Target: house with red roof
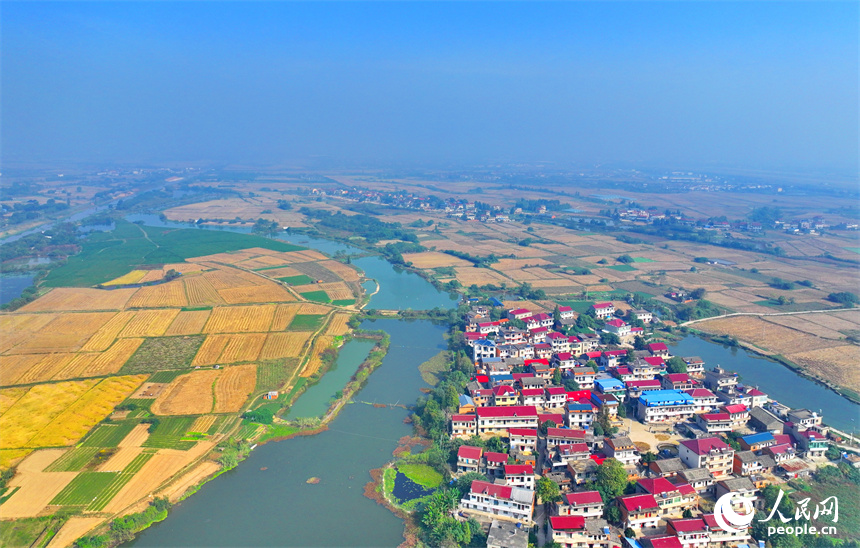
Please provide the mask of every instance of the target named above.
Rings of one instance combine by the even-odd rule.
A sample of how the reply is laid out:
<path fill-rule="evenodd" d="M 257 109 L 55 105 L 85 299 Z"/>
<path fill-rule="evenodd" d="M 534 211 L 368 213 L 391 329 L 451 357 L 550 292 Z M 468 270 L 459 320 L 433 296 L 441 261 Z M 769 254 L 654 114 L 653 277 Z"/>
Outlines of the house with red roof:
<path fill-rule="evenodd" d="M 486 388 L 479 388 L 470 390 L 470 394 L 476 407 L 476 408 L 490 406 L 493 400 L 493 393 L 492 389 Z M 488 379 L 488 377 L 484 375 L 479 375 L 478 378 L 484 377 Z M 489 383 L 487 379 L 486 383 Z"/>
<path fill-rule="evenodd" d="M 460 501 L 459 510 L 467 514 L 475 514 L 482 517 L 486 521 L 490 519 L 495 519 L 522 523 L 529 526 L 532 524 L 534 496 L 534 491 L 512 486 L 494 484 L 487 482 L 476 480 L 472 482 L 470 492 Z"/>
<path fill-rule="evenodd" d="M 513 318 L 518 320 L 522 320 L 528 317 L 532 316 L 532 312 L 526 309 L 522 308 L 517 309 L 509 310 L 507 314 L 509 318 Z"/>
<path fill-rule="evenodd" d="M 541 407 L 543 407 L 545 403 L 545 393 L 543 388 L 539 388 L 520 389 L 520 401 L 521 405 L 531 405 Z"/>
<path fill-rule="evenodd" d="M 613 303 L 609 302 L 603 302 L 601 303 L 596 303 L 591 307 L 594 312 L 595 316 L 600 319 L 605 319 L 609 318 L 613 315 L 615 311 L 615 307 Z"/>
<path fill-rule="evenodd" d="M 559 316 L 560 320 L 571 320 L 575 319 L 575 313 L 571 307 L 562 305 L 558 305 Z"/>
<path fill-rule="evenodd" d="M 619 366 L 610 371 L 614 376 L 625 384 L 630 381 L 638 380 L 636 375 L 633 372 L 630 367 L 626 366 Z"/>
<path fill-rule="evenodd" d="M 654 356 L 659 356 L 665 358 L 670 357 L 670 353 L 668 348 L 665 343 L 649 343 L 646 347 L 649 352 Z"/>
<path fill-rule="evenodd" d="M 639 538 L 637 543 L 640 548 L 685 548 L 677 536 L 670 535 L 650 535 Z"/>
<path fill-rule="evenodd" d="M 549 359 L 545 358 L 537 358 L 524 361 L 524 366 L 537 377 L 546 380 L 552 379 L 555 369 L 549 362 Z"/>
<path fill-rule="evenodd" d="M 535 473 L 532 465 L 526 464 L 521 465 L 517 464 L 506 464 L 504 467 L 504 477 L 507 485 L 515 486 L 533 490 L 535 489 Z"/>
<path fill-rule="evenodd" d="M 563 371 L 577 366 L 577 361 L 571 352 L 560 352 L 553 355 L 551 360 L 551 364 L 555 367 L 559 368 Z"/>
<path fill-rule="evenodd" d="M 537 344 L 541 344 L 546 342 L 546 337 L 550 329 L 546 327 L 537 327 L 535 328 L 529 328 L 527 342 L 528 342 L 534 345 Z"/>
<path fill-rule="evenodd" d="M 496 334 L 499 332 L 501 324 L 497 320 L 492 322 L 482 322 L 477 324 L 477 330 L 480 334 L 485 335 L 492 333 Z"/>
<path fill-rule="evenodd" d="M 570 345 L 569 336 L 558 332 L 551 332 L 546 336 L 546 341 L 551 345 L 553 353 L 568 352 L 570 351 Z"/>
<path fill-rule="evenodd" d="M 524 453 L 533 453 L 536 451 L 538 434 L 537 433 L 537 429 L 521 428 L 510 428 L 508 431 L 511 451 L 518 451 Z"/>
<path fill-rule="evenodd" d="M 545 407 L 550 408 L 557 408 L 564 407 L 567 400 L 567 393 L 564 387 L 560 386 L 547 386 L 545 389 Z"/>
<path fill-rule="evenodd" d="M 493 404 L 498 407 L 518 405 L 520 400 L 518 392 L 511 385 L 501 384 L 496 386 L 492 389 L 493 397 Z"/>
<path fill-rule="evenodd" d="M 650 528 L 657 527 L 660 520 L 661 512 L 660 508 L 653 495 L 647 494 L 633 495 L 621 496 L 617 498 L 617 504 L 621 514 L 621 521 L 625 528 L 629 527 L 635 529 Z"/>
<path fill-rule="evenodd" d="M 568 336 L 569 348 L 571 353 L 578 356 L 584 352 L 584 343 L 582 339 L 576 336 Z"/>
<path fill-rule="evenodd" d="M 468 439 L 476 434 L 477 417 L 473 414 L 454 414 L 451 419 L 451 438 L 459 438 Z"/>
<path fill-rule="evenodd" d="M 483 453 L 483 469 L 480 471 L 489 477 L 495 477 L 499 478 L 504 477 L 504 468 L 508 461 L 508 455 L 504 453 L 491 452 L 487 451 Z"/>
<path fill-rule="evenodd" d="M 597 361 L 599 365 L 609 368 L 613 368 L 618 366 L 620 362 L 626 359 L 627 351 L 625 350 L 608 350 L 603 352 L 602 352 Z"/>
<path fill-rule="evenodd" d="M 736 404 L 734 405 L 726 405 L 720 408 L 720 411 L 729 414 L 732 422 L 732 429 L 738 429 L 746 425 L 749 420 L 749 409 L 746 405 L 740 404 Z"/>
<path fill-rule="evenodd" d="M 771 456 L 777 464 L 796 458 L 797 455 L 795 450 L 791 443 L 785 443 L 781 444 L 773 445 L 763 449 L 763 453 Z"/>
<path fill-rule="evenodd" d="M 550 516 L 549 521 L 549 529 L 548 534 L 553 542 L 564 548 L 586 547 L 601 548 L 609 548 L 615 545 L 612 541 L 612 537 L 608 522 L 601 519 L 592 519 L 586 520 L 580 516 Z"/>
<path fill-rule="evenodd" d="M 559 516 L 580 516 L 586 518 L 598 518 L 602 516 L 604 505 L 601 495 L 598 491 L 582 491 L 563 495 L 561 502 L 556 503 L 556 511 Z"/>
<path fill-rule="evenodd" d="M 675 519 L 670 518 L 666 520 L 666 533 L 677 537 L 685 548 L 693 548 L 704 547 L 708 545 L 710 538 L 710 531 L 704 519 L 699 518 Z"/>
<path fill-rule="evenodd" d="M 703 413 L 695 415 L 695 420 L 698 426 L 703 430 L 709 433 L 713 433 L 728 432 L 733 430 L 733 422 L 729 413 L 717 412 L 711 413 Z"/>
<path fill-rule="evenodd" d="M 662 477 L 644 478 L 637 481 L 636 492 L 653 495 L 660 508 L 662 515 L 681 516 L 684 510 L 694 510 L 698 503 L 698 495 L 693 487 L 685 483 L 674 484 L 667 479 Z"/>
<path fill-rule="evenodd" d="M 685 390 L 692 398 L 695 413 L 709 412 L 718 406 L 718 399 L 716 395 L 708 389 L 702 388 L 694 388 L 691 390 Z"/>
<path fill-rule="evenodd" d="M 565 415 L 558 413 L 538 413 L 538 420 L 539 424 L 543 424 L 548 421 L 551 421 L 557 425 L 564 425 Z"/>
<path fill-rule="evenodd" d="M 547 360 L 551 359 L 553 353 L 551 344 L 545 343 L 536 343 L 534 346 L 534 353 L 537 358 L 547 359 Z"/>
<path fill-rule="evenodd" d="M 538 428 L 538 414 L 535 406 L 508 406 L 506 407 L 479 407 L 476 411 L 478 421 L 477 428 L 477 435 L 484 436 L 505 435 L 509 428 Z"/>
<path fill-rule="evenodd" d="M 668 373 L 662 377 L 662 385 L 665 389 L 684 390 L 691 390 L 695 388 L 698 383 L 686 373 Z"/>
<path fill-rule="evenodd" d="M 622 338 L 629 336 L 631 333 L 631 326 L 619 318 L 615 318 L 605 322 L 605 327 L 604 331 L 611 333 L 613 333 Z"/>
<path fill-rule="evenodd" d="M 752 543 L 753 541 L 749 531 L 749 526 L 737 526 L 733 529 L 739 530 L 739 532 L 728 531 L 719 526 L 713 514 L 705 514 L 701 516 L 708 527 L 710 546 L 736 546 L 743 543 Z"/>
<path fill-rule="evenodd" d="M 659 390 L 662 388 L 661 381 L 656 379 L 652 379 L 648 380 L 629 380 L 624 383 L 627 389 L 627 394 L 629 398 L 634 399 L 639 397 L 644 392 L 652 390 Z"/>
<path fill-rule="evenodd" d="M 682 440 L 679 445 L 679 458 L 690 468 L 705 468 L 715 477 L 727 476 L 732 469 L 734 450 L 718 437 L 709 437 L 690 440 Z"/>
<path fill-rule="evenodd" d="M 483 451 L 480 447 L 476 447 L 464 445 L 458 449 L 457 464 L 457 470 L 458 474 L 463 474 L 471 472 L 479 472 L 481 468 Z"/>
<path fill-rule="evenodd" d="M 550 449 L 558 445 L 572 444 L 573 443 L 584 442 L 586 437 L 586 430 L 576 430 L 564 428 L 548 428 L 547 431 L 546 438 L 547 448 Z"/>
<path fill-rule="evenodd" d="M 550 461 L 553 472 L 565 473 L 568 463 L 575 461 L 584 460 L 590 458 L 590 452 L 588 444 L 581 442 L 565 444 L 555 446 Z"/>

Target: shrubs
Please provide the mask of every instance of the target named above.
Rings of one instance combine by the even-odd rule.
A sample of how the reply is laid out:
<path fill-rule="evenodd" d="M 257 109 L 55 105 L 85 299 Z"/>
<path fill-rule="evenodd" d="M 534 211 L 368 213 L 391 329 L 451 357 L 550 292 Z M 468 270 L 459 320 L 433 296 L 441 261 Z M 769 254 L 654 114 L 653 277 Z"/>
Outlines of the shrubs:
<path fill-rule="evenodd" d="M 154 499 L 144 511 L 118 518 L 111 522 L 108 532 L 104 534 L 86 536 L 77 540 L 75 544 L 76 548 L 104 548 L 126 542 L 132 539 L 135 533 L 147 527 L 153 523 L 161 521 L 166 518 L 170 504 L 166 496 Z"/>

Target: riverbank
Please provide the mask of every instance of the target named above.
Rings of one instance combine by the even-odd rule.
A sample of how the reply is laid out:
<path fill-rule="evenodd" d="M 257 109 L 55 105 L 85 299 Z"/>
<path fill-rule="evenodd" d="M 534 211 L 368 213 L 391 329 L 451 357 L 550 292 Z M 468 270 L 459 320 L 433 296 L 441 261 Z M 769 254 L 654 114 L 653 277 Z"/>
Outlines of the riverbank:
<path fill-rule="evenodd" d="M 795 374 L 819 385 L 833 392 L 855 404 L 860 404 L 860 395 L 852 390 L 836 385 L 809 372 L 804 368 L 780 355 L 758 347 L 750 343 L 734 338 L 728 338 L 722 335 L 715 335 L 688 327 L 690 333 L 710 342 L 716 344 L 739 347 L 780 364 Z"/>

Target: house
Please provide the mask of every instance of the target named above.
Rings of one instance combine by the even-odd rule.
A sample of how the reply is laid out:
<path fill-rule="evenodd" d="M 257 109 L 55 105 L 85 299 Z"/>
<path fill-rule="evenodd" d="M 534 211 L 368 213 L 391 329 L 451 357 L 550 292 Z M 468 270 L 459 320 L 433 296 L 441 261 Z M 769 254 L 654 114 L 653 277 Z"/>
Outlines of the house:
<path fill-rule="evenodd" d="M 458 474 L 463 474 L 471 472 L 479 472 L 481 467 L 481 463 L 483 451 L 480 447 L 476 447 L 463 445 L 458 449 L 457 462 L 457 470 Z"/>
<path fill-rule="evenodd" d="M 705 514 L 701 516 L 708 526 L 710 535 L 709 539 L 710 543 L 709 546 L 738 546 L 743 544 L 752 542 L 752 538 L 749 532 L 749 526 L 737 526 L 735 529 L 741 532 L 728 531 L 719 526 L 713 514 Z"/>
<path fill-rule="evenodd" d="M 596 378 L 593 385 L 602 393 L 607 394 L 611 394 L 623 401 L 627 388 L 621 380 L 607 377 L 608 378 Z"/>
<path fill-rule="evenodd" d="M 508 430 L 509 438 L 509 443 L 512 450 L 517 450 L 523 453 L 533 453 L 536 451 L 537 443 L 537 429 L 519 428 L 511 428 Z"/>
<path fill-rule="evenodd" d="M 270 400 L 274 400 L 278 398 L 279 392 L 277 391 L 269 391 L 262 397 L 265 399 Z"/>
<path fill-rule="evenodd" d="M 584 341 L 580 338 L 576 336 L 569 336 L 568 339 L 570 352 L 576 355 L 580 355 L 584 350 L 585 345 Z"/>
<path fill-rule="evenodd" d="M 609 525 L 605 520 L 587 520 L 580 516 L 550 516 L 548 534 L 553 543 L 557 544 L 563 548 L 578 548 L 582 547 L 595 548 L 608 548 L 613 545 Z"/>
<path fill-rule="evenodd" d="M 693 487 L 685 483 L 675 484 L 662 477 L 655 478 L 644 478 L 637 481 L 636 492 L 652 495 L 658 504 L 662 515 L 682 515 L 684 510 L 693 510 L 697 505 L 698 495 Z"/>
<path fill-rule="evenodd" d="M 556 510 L 558 515 L 563 516 L 573 515 L 588 518 L 602 517 L 604 504 L 601 496 L 598 491 L 582 491 L 563 495 L 562 501 L 556 504 Z"/>
<path fill-rule="evenodd" d="M 717 499 L 729 492 L 737 494 L 732 500 L 737 501 L 743 498 L 753 499 L 757 497 L 758 490 L 749 478 L 745 477 L 736 477 L 717 481 L 715 485 L 715 498 Z M 736 511 L 740 511 L 744 508 L 739 502 L 732 507 Z M 757 504 L 761 504 L 764 501 L 756 501 Z"/>
<path fill-rule="evenodd" d="M 565 376 L 568 378 L 573 378 L 577 383 L 581 389 L 590 389 L 594 387 L 594 381 L 597 375 L 591 367 L 574 367 L 566 371 Z"/>
<path fill-rule="evenodd" d="M 477 331 L 483 335 L 487 335 L 491 333 L 496 334 L 500 331 L 500 322 L 482 322 L 477 324 Z"/>
<path fill-rule="evenodd" d="M 488 532 L 487 541 L 487 548 L 528 548 L 528 542 L 529 530 L 514 523 L 493 519 Z"/>
<path fill-rule="evenodd" d="M 551 427 L 547 429 L 546 440 L 547 448 L 550 449 L 558 445 L 563 445 L 582 442 L 585 440 L 586 434 L 586 430 L 575 430 L 564 428 L 553 428 Z"/>
<path fill-rule="evenodd" d="M 587 482 L 593 481 L 596 479 L 596 475 L 599 465 L 592 457 L 588 459 L 571 461 L 568 464 L 567 474 L 573 481 L 577 485 L 581 485 Z"/>
<path fill-rule="evenodd" d="M 518 320 L 522 320 L 528 317 L 532 316 L 532 312 L 526 309 L 520 308 L 518 309 L 509 310 L 507 314 L 509 318 L 513 318 Z"/>
<path fill-rule="evenodd" d="M 828 447 L 828 443 L 825 435 L 814 430 L 805 430 L 793 436 L 797 443 L 798 449 L 806 451 L 806 456 L 812 458 L 823 457 Z"/>
<path fill-rule="evenodd" d="M 536 429 L 538 425 L 538 415 L 535 406 L 508 406 L 506 407 L 480 407 L 476 410 L 477 420 L 477 434 L 481 436 L 505 435 L 509 428 L 531 428 Z"/>
<path fill-rule="evenodd" d="M 698 493 L 703 495 L 711 492 L 714 483 L 714 479 L 711 473 L 705 468 L 693 468 L 678 471 L 678 478 L 682 480 L 692 487 Z"/>
<path fill-rule="evenodd" d="M 551 379 L 554 373 L 554 367 L 550 366 L 548 358 L 538 358 L 536 359 L 525 360 L 524 364 L 526 368 L 536 376 L 536 377 L 541 378 L 547 381 Z"/>
<path fill-rule="evenodd" d="M 451 437 L 467 439 L 476 434 L 477 416 L 472 414 L 456 414 L 451 417 Z"/>
<path fill-rule="evenodd" d="M 567 400 L 567 393 L 563 386 L 549 386 L 544 389 L 545 393 L 545 407 L 552 408 L 563 407 Z"/>
<path fill-rule="evenodd" d="M 493 393 L 492 389 L 478 388 L 470 391 L 471 396 L 476 406 L 476 409 L 482 407 L 490 406 L 493 400 Z"/>
<path fill-rule="evenodd" d="M 751 408 L 758 407 L 763 407 L 767 402 L 769 398 L 766 394 L 755 387 L 745 386 L 739 386 L 737 390 L 740 394 L 742 394 L 748 398 L 749 403 L 746 404 Z"/>
<path fill-rule="evenodd" d="M 815 412 L 805 409 L 795 409 L 788 412 L 787 421 L 803 427 L 805 429 L 819 427 L 822 425 L 822 416 Z"/>
<path fill-rule="evenodd" d="M 684 548 L 703 548 L 708 546 L 710 538 L 710 529 L 705 520 L 700 517 L 698 518 L 674 519 L 671 518 L 666 520 L 666 534 L 676 536 Z"/>
<path fill-rule="evenodd" d="M 693 400 L 693 409 L 694 413 L 711 412 L 718 404 L 718 399 L 716 395 L 708 389 L 702 388 L 694 388 L 691 390 L 685 390 L 685 392 L 691 396 Z"/>
<path fill-rule="evenodd" d="M 631 309 L 628 313 L 631 318 L 637 320 L 641 321 L 647 324 L 652 323 L 653 319 L 653 315 L 650 311 L 643 309 Z"/>
<path fill-rule="evenodd" d="M 635 495 L 621 496 L 617 498 L 617 504 L 621 514 L 621 520 L 625 528 L 628 527 L 637 529 L 657 527 L 662 512 L 653 495 L 647 494 Z"/>
<path fill-rule="evenodd" d="M 615 312 L 615 307 L 613 303 L 609 302 L 604 302 L 602 303 L 595 303 L 592 307 L 595 316 L 599 319 L 604 320 L 612 316 Z"/>
<path fill-rule="evenodd" d="M 661 357 L 666 358 L 670 357 L 670 353 L 668 348 L 665 343 L 649 343 L 646 347 L 652 356 L 657 356 Z"/>
<path fill-rule="evenodd" d="M 794 479 L 808 477 L 811 475 L 811 469 L 802 459 L 796 458 L 782 461 L 778 465 L 778 470 L 780 474 L 788 479 Z"/>
<path fill-rule="evenodd" d="M 516 390 L 512 386 L 504 385 L 505 384 L 496 386 L 492 389 L 494 406 L 500 407 L 505 406 L 514 406 L 520 404 L 520 397 Z"/>
<path fill-rule="evenodd" d="M 547 335 L 546 340 L 551 346 L 553 353 L 570 352 L 570 336 L 557 332 L 552 332 Z"/>
<path fill-rule="evenodd" d="M 793 459 L 797 457 L 794 447 L 788 443 L 780 444 L 767 447 L 763 449 L 762 453 L 770 456 L 774 459 L 775 463 L 779 464 L 785 461 Z"/>
<path fill-rule="evenodd" d="M 648 380 L 629 380 L 624 383 L 627 389 L 627 394 L 629 398 L 634 399 L 638 398 L 643 392 L 653 390 L 659 390 L 662 386 L 660 380 L 654 379 Z"/>
<path fill-rule="evenodd" d="M 458 395 L 458 402 L 459 406 L 458 411 L 459 414 L 473 414 L 476 408 L 475 404 L 473 400 L 470 396 L 464 394 Z"/>
<path fill-rule="evenodd" d="M 484 452 L 483 455 L 482 468 L 481 472 L 491 478 L 495 477 L 500 478 L 504 477 L 504 468 L 508 461 L 508 456 L 506 453 L 488 452 Z"/>
<path fill-rule="evenodd" d="M 607 457 L 616 459 L 625 467 L 633 466 L 640 461 L 640 457 L 634 443 L 626 436 L 616 436 L 611 438 L 604 438 L 603 452 Z"/>
<path fill-rule="evenodd" d="M 534 346 L 534 353 L 537 358 L 548 360 L 552 357 L 553 351 L 551 345 L 546 343 L 536 343 Z"/>
<path fill-rule="evenodd" d="M 679 458 L 677 458 L 661 459 L 650 462 L 648 466 L 649 471 L 654 475 L 666 478 L 677 477 L 679 472 L 686 469 L 686 467 Z"/>
<path fill-rule="evenodd" d="M 460 510 L 466 513 L 473 513 L 496 519 L 523 523 L 531 526 L 533 510 L 534 491 L 529 490 L 518 487 L 494 484 L 487 482 L 476 480 L 472 482 L 470 491 L 461 501 L 459 506 Z"/>
<path fill-rule="evenodd" d="M 639 398 L 637 413 L 638 418 L 645 423 L 675 422 L 693 416 L 693 401 L 691 396 L 685 392 L 673 390 L 657 390 L 642 393 Z"/>
<path fill-rule="evenodd" d="M 573 320 L 575 317 L 575 313 L 571 307 L 567 306 L 561 306 L 561 304 L 558 308 L 559 314 L 559 318 L 562 320 Z"/>
<path fill-rule="evenodd" d="M 682 358 L 686 364 L 688 374 L 694 375 L 698 377 L 704 374 L 704 367 L 705 363 L 701 358 L 697 356 L 691 357 L 684 357 Z"/>
<path fill-rule="evenodd" d="M 650 535 L 641 537 L 636 543 L 636 548 L 684 548 L 679 539 L 675 536 L 663 534 L 659 534 L 657 535 Z"/>
<path fill-rule="evenodd" d="M 731 417 L 728 413 L 702 413 L 695 416 L 696 424 L 703 430 L 708 433 L 731 432 L 733 428 L 733 424 Z"/>
<path fill-rule="evenodd" d="M 504 477 L 507 485 L 525 488 L 531 490 L 535 490 L 535 476 L 533 467 L 529 465 L 508 464 L 504 466 Z"/>
<path fill-rule="evenodd" d="M 727 405 L 720 408 L 721 412 L 727 413 L 730 417 L 732 425 L 732 429 L 738 429 L 746 425 L 749 419 L 749 409 L 746 405 L 738 404 L 733 405 Z"/>
<path fill-rule="evenodd" d="M 589 459 L 590 455 L 588 444 L 584 443 L 578 443 L 559 445 L 555 446 L 553 455 L 550 461 L 552 472 L 559 472 L 563 473 L 571 462 Z"/>
<path fill-rule="evenodd" d="M 748 476 L 772 471 L 776 465 L 776 461 L 770 456 L 765 454 L 758 455 L 752 451 L 739 451 L 734 454 L 732 472 L 738 476 Z"/>
<path fill-rule="evenodd" d="M 631 326 L 619 318 L 614 318 L 616 319 L 609 320 L 605 322 L 605 327 L 604 331 L 615 334 L 620 337 L 626 337 L 630 335 L 631 331 Z"/>
<path fill-rule="evenodd" d="M 679 445 L 679 458 L 690 468 L 705 468 L 715 477 L 727 476 L 732 468 L 734 452 L 720 437 L 710 437 L 692 440 L 682 440 Z"/>
<path fill-rule="evenodd" d="M 627 350 L 608 350 L 603 352 L 598 360 L 598 364 L 608 368 L 613 368 L 618 365 L 620 361 L 625 359 L 627 354 Z"/>
<path fill-rule="evenodd" d="M 487 339 L 481 339 L 475 341 L 473 344 L 473 359 L 477 361 L 483 358 L 497 357 L 495 356 L 497 355 L 495 342 Z"/>
<path fill-rule="evenodd" d="M 588 429 L 591 427 L 594 417 L 594 407 L 589 403 L 579 403 L 571 402 L 566 405 L 566 411 L 565 420 L 566 424 L 569 428 Z"/>
<path fill-rule="evenodd" d="M 705 372 L 705 377 L 704 381 L 705 387 L 715 392 L 738 385 L 738 377 L 737 373 L 727 371 L 719 366 L 715 366 L 713 369 Z"/>
<path fill-rule="evenodd" d="M 614 395 L 608 394 L 592 393 L 590 402 L 597 407 L 599 411 L 597 412 L 605 412 L 612 423 L 621 426 L 621 421 L 619 421 L 617 417 L 619 405 L 619 401 Z"/>
<path fill-rule="evenodd" d="M 687 373 L 670 373 L 662 376 L 662 387 L 669 390 L 693 390 L 697 384 Z"/>
<path fill-rule="evenodd" d="M 741 437 L 738 441 L 740 446 L 743 450 L 754 451 L 759 451 L 763 449 L 777 444 L 776 440 L 770 432 L 759 433 Z"/>
<path fill-rule="evenodd" d="M 520 389 L 520 405 L 530 405 L 543 407 L 545 403 L 545 393 L 543 388 L 539 388 Z"/>

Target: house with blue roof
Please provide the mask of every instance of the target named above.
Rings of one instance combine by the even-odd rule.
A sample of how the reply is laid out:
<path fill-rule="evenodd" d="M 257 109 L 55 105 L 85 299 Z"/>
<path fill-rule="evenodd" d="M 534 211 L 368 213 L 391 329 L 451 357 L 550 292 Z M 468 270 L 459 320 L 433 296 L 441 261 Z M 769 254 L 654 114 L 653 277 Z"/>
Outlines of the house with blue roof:
<path fill-rule="evenodd" d="M 481 339 L 474 342 L 473 347 L 473 357 L 474 361 L 486 358 L 495 358 L 497 355 L 495 342 L 487 339 Z"/>
<path fill-rule="evenodd" d="M 771 432 L 763 432 L 742 437 L 738 441 L 743 450 L 752 451 L 758 451 L 777 444 L 777 441 Z"/>
<path fill-rule="evenodd" d="M 627 393 L 626 387 L 622 381 L 616 378 L 599 378 L 594 380 L 594 385 L 597 390 L 604 394 L 610 394 L 616 397 L 619 401 L 623 402 L 625 400 Z"/>
<path fill-rule="evenodd" d="M 638 418 L 645 423 L 664 423 L 680 421 L 692 417 L 694 413 L 694 401 L 691 395 L 679 390 L 654 390 L 644 392 L 640 395 L 637 412 Z"/>
<path fill-rule="evenodd" d="M 585 403 L 569 402 L 565 408 L 566 413 L 565 416 L 566 425 L 570 428 L 583 430 L 590 429 L 594 418 L 594 407 L 589 403 Z"/>

